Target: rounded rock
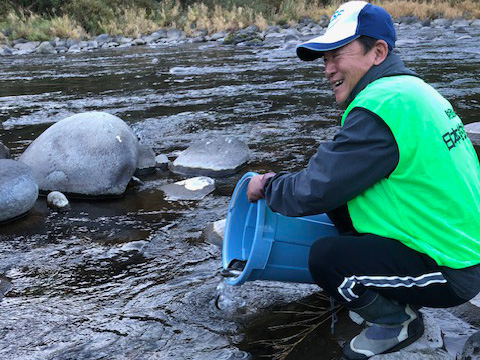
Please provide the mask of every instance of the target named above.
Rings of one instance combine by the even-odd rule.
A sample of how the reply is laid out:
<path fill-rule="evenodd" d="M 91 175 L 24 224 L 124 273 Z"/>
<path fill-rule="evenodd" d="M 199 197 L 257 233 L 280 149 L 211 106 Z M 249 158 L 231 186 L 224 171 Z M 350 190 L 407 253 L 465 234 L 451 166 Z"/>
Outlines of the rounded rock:
<path fill-rule="evenodd" d="M 0 159 L 0 221 L 10 220 L 22 215 L 29 211 L 35 203 L 38 197 L 38 187 L 32 169 L 26 165 L 20 162 L 8 159 Z"/>
<path fill-rule="evenodd" d="M 36 53 L 39 54 L 56 54 L 57 52 L 55 48 L 50 42 L 46 41 L 44 42 L 42 42 L 36 49 Z"/>
<path fill-rule="evenodd" d="M 155 157 L 156 167 L 160 169 L 161 170 L 166 170 L 168 169 L 169 161 L 168 157 L 164 154 L 160 154 Z"/>
<path fill-rule="evenodd" d="M 44 191 L 59 191 L 69 194 L 76 194 L 86 196 L 118 196 L 123 194 L 135 171 L 138 157 L 139 147 L 137 138 L 130 127 L 121 119 L 111 114 L 100 112 L 86 112 L 69 117 L 58 122 L 50 127 L 37 138 L 25 151 L 18 160 L 32 168 L 40 189 Z"/>
<path fill-rule="evenodd" d="M 48 194 L 47 199 L 47 203 L 50 208 L 61 210 L 69 209 L 70 205 L 68 200 L 66 196 L 62 193 L 57 191 L 53 191 Z"/>

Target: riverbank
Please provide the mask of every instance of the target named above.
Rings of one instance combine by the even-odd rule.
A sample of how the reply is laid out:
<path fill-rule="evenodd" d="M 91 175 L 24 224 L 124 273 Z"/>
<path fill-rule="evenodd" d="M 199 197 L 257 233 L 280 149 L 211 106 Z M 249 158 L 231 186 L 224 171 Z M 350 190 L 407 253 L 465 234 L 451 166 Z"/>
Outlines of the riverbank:
<path fill-rule="evenodd" d="M 293 46 L 299 42 L 318 35 L 324 32 L 329 20 L 326 16 L 318 22 L 310 18 L 303 18 L 300 22 L 293 24 L 275 25 L 269 26 L 262 31 L 257 25 L 250 25 L 243 29 L 230 31 L 222 30 L 212 34 L 205 30 L 197 30 L 188 34 L 184 31 L 173 28 L 160 29 L 148 34 L 139 36 L 135 38 L 118 35 L 112 36 L 108 34 L 103 34 L 82 40 L 74 39 L 62 39 L 58 37 L 49 41 L 29 41 L 23 38 L 10 41 L 0 47 L 0 56 L 36 54 L 68 54 L 112 48 L 125 48 L 135 46 L 170 46 L 187 43 L 214 42 L 227 45 L 250 46 L 257 46 L 272 45 L 280 43 L 287 43 Z M 469 36 L 466 29 L 471 27 L 480 29 L 480 19 L 437 19 L 433 20 L 427 19 L 422 20 L 414 16 L 407 16 L 394 19 L 396 27 L 409 27 L 415 29 L 429 28 L 452 29 L 454 34 L 459 37 Z"/>
<path fill-rule="evenodd" d="M 289 0 L 265 1 L 230 1 L 229 5 L 215 0 L 209 0 L 205 2 L 197 2 L 182 0 L 146 1 L 129 4 L 128 0 L 116 5 L 117 0 L 83 0 L 81 1 L 65 1 L 61 7 L 50 5 L 51 8 L 35 8 L 35 1 L 30 7 L 22 9 L 7 6 L 9 2 L 0 6 L 0 43 L 9 44 L 18 39 L 25 39 L 29 41 L 50 41 L 56 38 L 78 40 L 90 40 L 100 34 L 107 34 L 113 37 L 118 36 L 135 39 L 165 28 L 181 30 L 188 37 L 194 37 L 200 31 L 212 35 L 221 31 L 229 31 L 241 29 L 253 24 L 263 32 L 271 25 L 284 26 L 293 26 L 307 19 L 319 23 L 327 21 L 343 0 L 331 0 L 324 6 L 325 1 Z M 480 19 L 480 2 L 473 0 L 376 0 L 371 3 L 382 6 L 396 19 L 413 16 L 421 20 L 450 19 Z M 44 4 L 53 3 L 45 0 Z"/>

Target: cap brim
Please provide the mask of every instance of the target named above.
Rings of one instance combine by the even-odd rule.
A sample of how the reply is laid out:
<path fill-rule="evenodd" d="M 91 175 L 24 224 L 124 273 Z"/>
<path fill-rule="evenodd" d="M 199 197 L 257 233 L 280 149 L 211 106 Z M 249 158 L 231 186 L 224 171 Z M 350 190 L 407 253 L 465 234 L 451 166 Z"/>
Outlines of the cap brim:
<path fill-rule="evenodd" d="M 297 55 L 301 60 L 308 61 L 312 61 L 317 59 L 323 56 L 325 52 L 339 48 L 355 40 L 361 36 L 359 35 L 354 35 L 335 42 L 324 42 L 325 36 L 320 36 L 302 44 L 298 45 L 296 49 Z"/>

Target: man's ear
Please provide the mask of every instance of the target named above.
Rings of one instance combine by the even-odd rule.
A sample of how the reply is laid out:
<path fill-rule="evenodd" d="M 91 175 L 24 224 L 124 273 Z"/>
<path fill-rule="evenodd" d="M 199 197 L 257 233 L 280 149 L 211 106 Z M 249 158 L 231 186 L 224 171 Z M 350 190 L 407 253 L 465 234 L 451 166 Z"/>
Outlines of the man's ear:
<path fill-rule="evenodd" d="M 385 59 L 387 57 L 389 49 L 387 43 L 383 40 L 377 40 L 374 46 L 374 47 L 375 54 L 374 65 L 378 65 L 382 63 Z"/>

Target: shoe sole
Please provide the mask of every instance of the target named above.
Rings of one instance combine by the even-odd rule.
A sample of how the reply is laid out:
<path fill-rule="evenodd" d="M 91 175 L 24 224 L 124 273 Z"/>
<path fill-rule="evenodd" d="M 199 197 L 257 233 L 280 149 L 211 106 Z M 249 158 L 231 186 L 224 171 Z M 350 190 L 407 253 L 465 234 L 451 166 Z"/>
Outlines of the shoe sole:
<path fill-rule="evenodd" d="M 399 343 L 395 346 L 380 354 L 385 354 L 395 352 L 402 349 L 418 340 L 420 338 L 421 338 L 424 333 L 424 327 L 423 322 L 422 320 L 422 325 L 420 331 L 417 332 L 417 333 L 410 337 Z"/>

